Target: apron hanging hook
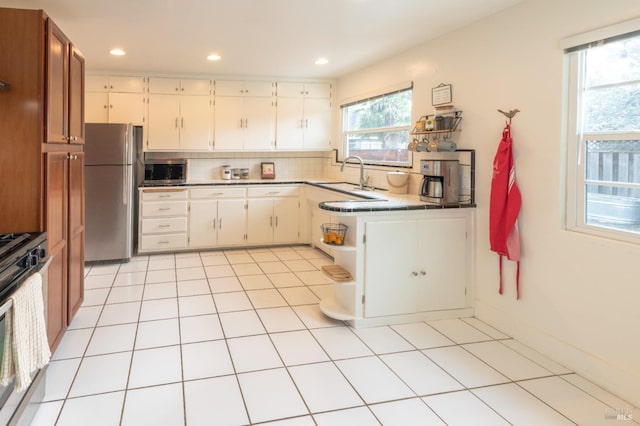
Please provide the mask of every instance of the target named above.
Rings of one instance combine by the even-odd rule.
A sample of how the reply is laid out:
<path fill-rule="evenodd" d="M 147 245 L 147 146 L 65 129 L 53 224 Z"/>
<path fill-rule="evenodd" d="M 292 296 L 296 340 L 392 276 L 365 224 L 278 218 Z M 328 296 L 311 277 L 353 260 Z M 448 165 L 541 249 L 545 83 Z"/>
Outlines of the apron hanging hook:
<path fill-rule="evenodd" d="M 511 110 L 508 112 L 503 111 L 499 109 L 497 111 L 504 115 L 504 116 L 508 118 L 508 122 L 509 126 L 511 123 L 511 119 L 521 110 L 515 109 Z"/>

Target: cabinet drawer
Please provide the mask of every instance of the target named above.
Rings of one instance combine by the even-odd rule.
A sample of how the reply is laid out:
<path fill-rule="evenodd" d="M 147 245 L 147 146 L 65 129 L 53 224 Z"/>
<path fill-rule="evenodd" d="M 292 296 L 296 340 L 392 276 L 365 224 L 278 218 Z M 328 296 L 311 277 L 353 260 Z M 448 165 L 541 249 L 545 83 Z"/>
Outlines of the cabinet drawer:
<path fill-rule="evenodd" d="M 142 234 L 174 233 L 179 232 L 186 232 L 187 226 L 187 221 L 186 216 L 182 218 L 173 218 L 143 219 L 141 229 Z"/>
<path fill-rule="evenodd" d="M 187 200 L 187 189 L 172 190 L 152 189 L 142 189 L 142 201 L 153 201 L 176 200 Z"/>
<path fill-rule="evenodd" d="M 180 201 L 171 201 L 167 202 L 142 202 L 142 217 L 153 217 L 176 216 L 187 216 L 187 203 Z"/>
<path fill-rule="evenodd" d="M 155 235 L 143 236 L 142 235 L 140 251 L 162 251 L 186 248 L 186 234 Z"/>
<path fill-rule="evenodd" d="M 229 198 L 244 198 L 246 194 L 246 188 L 232 188 L 210 187 L 206 188 L 199 188 L 190 190 L 190 197 L 193 199 L 206 199 Z"/>
<path fill-rule="evenodd" d="M 290 186 L 271 185 L 264 187 L 256 187 L 248 188 L 248 197 L 277 197 L 286 196 L 297 197 L 299 194 L 299 186 Z"/>

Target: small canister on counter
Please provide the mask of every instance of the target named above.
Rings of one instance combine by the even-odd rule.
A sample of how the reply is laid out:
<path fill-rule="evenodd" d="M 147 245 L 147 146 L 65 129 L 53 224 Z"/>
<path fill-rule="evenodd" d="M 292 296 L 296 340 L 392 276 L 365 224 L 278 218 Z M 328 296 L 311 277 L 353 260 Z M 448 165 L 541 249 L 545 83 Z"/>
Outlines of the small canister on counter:
<path fill-rule="evenodd" d="M 231 166 L 229 165 L 224 165 L 222 166 L 221 167 L 221 178 L 227 180 L 231 179 Z"/>
<path fill-rule="evenodd" d="M 249 179 L 249 168 L 241 168 L 241 179 Z"/>
<path fill-rule="evenodd" d="M 237 180 L 239 180 L 241 175 L 241 169 L 239 168 L 234 168 L 232 169 L 231 170 L 231 175 L 232 179 Z"/>

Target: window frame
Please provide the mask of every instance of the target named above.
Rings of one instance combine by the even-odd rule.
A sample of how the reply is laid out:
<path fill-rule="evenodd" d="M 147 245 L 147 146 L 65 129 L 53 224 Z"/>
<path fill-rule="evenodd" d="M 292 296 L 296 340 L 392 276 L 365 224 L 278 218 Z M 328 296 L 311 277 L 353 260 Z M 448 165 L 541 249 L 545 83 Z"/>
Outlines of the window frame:
<path fill-rule="evenodd" d="M 640 244 L 640 234 L 587 223 L 586 218 L 587 194 L 586 187 L 591 181 L 586 178 L 587 154 L 587 142 L 591 141 L 640 140 L 640 131 L 582 132 L 583 126 L 581 115 L 586 74 L 586 49 L 577 49 L 565 52 L 565 116 L 566 130 L 565 143 L 566 147 L 565 226 L 567 230 L 612 239 L 633 243 Z M 623 184 L 622 186 L 632 187 L 636 184 Z M 603 181 L 593 181 L 593 183 L 601 182 L 607 183 Z"/>
<path fill-rule="evenodd" d="M 413 165 L 413 154 L 408 148 L 413 127 L 412 116 L 413 118 L 413 97 L 414 91 L 413 82 L 409 86 L 405 85 L 395 90 L 383 92 L 346 103 L 341 106 L 341 128 L 342 150 L 342 161 L 350 155 L 348 148 L 348 137 L 351 135 L 390 132 L 406 131 L 408 136 L 406 149 L 407 155 L 407 162 L 395 161 L 379 161 L 363 158 L 363 164 L 383 167 L 406 168 L 411 168 Z M 411 91 L 411 101 L 410 122 L 405 126 L 374 128 L 363 129 L 357 130 L 347 130 L 348 120 L 347 116 L 349 107 L 365 103 L 375 99 L 391 96 L 407 91 Z"/>

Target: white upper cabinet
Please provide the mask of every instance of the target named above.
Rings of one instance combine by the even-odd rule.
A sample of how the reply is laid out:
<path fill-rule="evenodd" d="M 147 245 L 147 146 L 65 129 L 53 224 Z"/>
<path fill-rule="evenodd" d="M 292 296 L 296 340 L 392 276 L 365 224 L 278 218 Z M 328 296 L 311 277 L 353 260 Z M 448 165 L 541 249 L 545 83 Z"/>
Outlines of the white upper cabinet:
<path fill-rule="evenodd" d="M 146 125 L 146 102 L 145 87 L 146 81 L 144 77 L 108 76 L 87 76 L 85 80 L 85 123 L 132 123 L 136 125 Z"/>
<path fill-rule="evenodd" d="M 273 97 L 275 85 L 271 82 L 259 81 L 245 81 L 224 80 L 215 82 L 215 129 L 214 144 L 215 150 L 226 151 L 264 151 L 273 149 L 275 137 L 275 103 Z"/>
<path fill-rule="evenodd" d="M 149 94 L 163 94 L 186 95 L 209 96 L 212 91 L 212 87 L 211 80 L 199 79 L 187 79 L 159 78 L 153 77 L 149 79 Z"/>
<path fill-rule="evenodd" d="M 149 78 L 149 103 L 148 107 L 149 119 L 146 148 L 147 151 L 210 151 L 212 147 L 212 113 L 211 80 L 158 78 Z"/>
<path fill-rule="evenodd" d="M 330 150 L 331 118 L 331 84 L 325 83 L 277 82 L 277 99 L 276 146 L 278 150 Z"/>
<path fill-rule="evenodd" d="M 215 80 L 215 96 L 250 97 L 273 97 L 275 89 L 274 83 L 270 81 L 251 81 L 229 80 Z"/>

